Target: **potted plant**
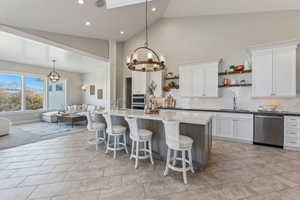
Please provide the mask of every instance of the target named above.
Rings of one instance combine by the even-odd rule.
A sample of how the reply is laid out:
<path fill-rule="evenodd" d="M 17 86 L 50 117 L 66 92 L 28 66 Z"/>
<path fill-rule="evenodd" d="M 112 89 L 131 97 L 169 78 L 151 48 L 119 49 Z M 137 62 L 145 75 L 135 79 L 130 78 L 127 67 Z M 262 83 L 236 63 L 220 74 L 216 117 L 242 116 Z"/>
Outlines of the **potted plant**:
<path fill-rule="evenodd" d="M 229 70 L 230 72 L 234 72 L 235 70 L 235 66 L 234 65 L 230 65 Z"/>
<path fill-rule="evenodd" d="M 155 103 L 156 105 L 155 96 L 155 91 L 157 87 L 157 84 L 153 81 L 152 80 L 150 84 L 147 88 L 146 93 L 147 97 L 147 101 L 148 105 L 147 104 L 148 109 L 152 109 L 151 110 L 155 109 Z"/>

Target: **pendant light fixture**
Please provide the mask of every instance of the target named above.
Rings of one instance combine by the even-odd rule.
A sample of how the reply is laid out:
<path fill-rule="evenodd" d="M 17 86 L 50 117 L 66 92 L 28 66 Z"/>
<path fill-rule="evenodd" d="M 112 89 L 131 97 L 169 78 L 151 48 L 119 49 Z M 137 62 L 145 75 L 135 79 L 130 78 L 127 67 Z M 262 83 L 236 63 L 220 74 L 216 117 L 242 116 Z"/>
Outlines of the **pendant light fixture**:
<path fill-rule="evenodd" d="M 52 60 L 53 64 L 53 69 L 48 75 L 49 80 L 54 83 L 59 81 L 61 77 L 61 75 L 56 71 L 55 66 L 56 60 Z"/>
<path fill-rule="evenodd" d="M 128 57 L 127 56 L 127 61 L 126 61 L 128 69 L 132 71 L 147 72 L 155 72 L 160 71 L 165 69 L 165 59 L 163 56 L 159 56 L 155 51 L 150 48 L 149 49 L 148 32 L 148 0 L 146 0 L 146 40 L 144 44 L 145 45 L 134 50 L 132 54 Z"/>

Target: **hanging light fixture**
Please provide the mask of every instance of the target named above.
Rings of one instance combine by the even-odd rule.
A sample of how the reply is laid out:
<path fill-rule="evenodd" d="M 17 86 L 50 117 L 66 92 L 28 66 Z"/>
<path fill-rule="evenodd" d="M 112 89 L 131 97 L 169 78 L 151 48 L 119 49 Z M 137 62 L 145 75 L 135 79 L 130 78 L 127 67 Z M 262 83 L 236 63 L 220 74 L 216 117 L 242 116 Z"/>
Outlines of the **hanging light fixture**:
<path fill-rule="evenodd" d="M 53 64 L 53 69 L 48 75 L 48 77 L 50 81 L 55 83 L 56 82 L 60 80 L 61 76 L 55 69 L 55 66 L 56 60 L 52 60 Z"/>
<path fill-rule="evenodd" d="M 146 72 L 155 72 L 160 71 L 165 69 L 165 58 L 162 56 L 158 56 L 158 55 L 155 51 L 150 48 L 149 49 L 148 34 L 148 0 L 146 0 L 146 40 L 144 46 L 138 48 L 134 50 L 132 54 L 128 57 L 126 62 L 129 70 L 133 71 Z"/>

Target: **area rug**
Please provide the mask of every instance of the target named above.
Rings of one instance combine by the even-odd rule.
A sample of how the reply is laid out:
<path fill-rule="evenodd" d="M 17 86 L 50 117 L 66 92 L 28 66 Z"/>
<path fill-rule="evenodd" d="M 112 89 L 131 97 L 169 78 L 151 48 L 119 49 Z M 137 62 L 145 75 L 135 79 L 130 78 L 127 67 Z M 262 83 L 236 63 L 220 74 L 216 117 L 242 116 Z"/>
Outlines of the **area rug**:
<path fill-rule="evenodd" d="M 84 123 L 79 123 L 75 125 L 73 127 L 69 124 L 65 123 L 61 123 L 57 124 L 55 123 L 40 122 L 36 123 L 26 124 L 14 126 L 12 127 L 9 135 L 0 137 L 0 149 L 4 149 L 14 147 L 39 141 L 57 137 L 64 136 L 70 134 L 75 134 L 83 131 L 86 130 L 86 124 Z"/>

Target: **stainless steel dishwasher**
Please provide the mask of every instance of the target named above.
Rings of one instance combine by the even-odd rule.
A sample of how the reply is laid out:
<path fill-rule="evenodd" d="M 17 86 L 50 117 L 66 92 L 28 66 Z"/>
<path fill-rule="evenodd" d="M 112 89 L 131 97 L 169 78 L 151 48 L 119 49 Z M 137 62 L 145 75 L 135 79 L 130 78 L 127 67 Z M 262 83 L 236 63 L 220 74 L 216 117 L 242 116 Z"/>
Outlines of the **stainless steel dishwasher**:
<path fill-rule="evenodd" d="M 281 115 L 261 114 L 255 114 L 254 117 L 254 144 L 268 145 L 271 146 L 279 147 L 283 147 L 284 139 L 284 117 Z"/>

